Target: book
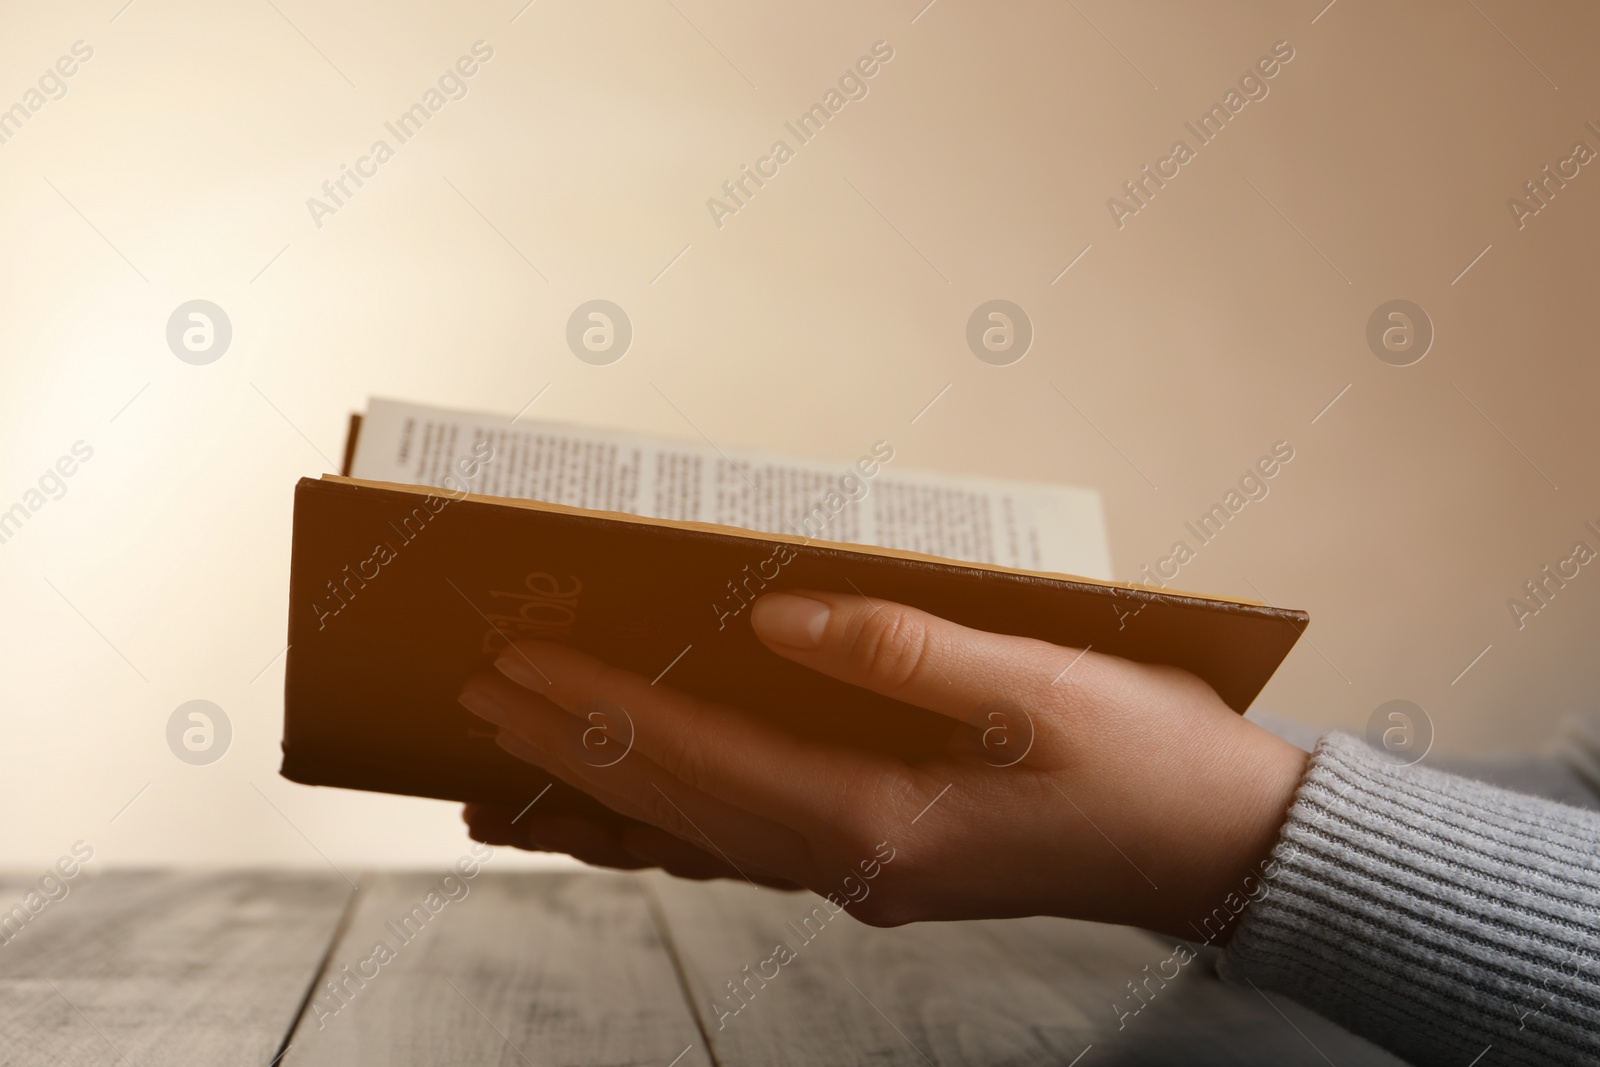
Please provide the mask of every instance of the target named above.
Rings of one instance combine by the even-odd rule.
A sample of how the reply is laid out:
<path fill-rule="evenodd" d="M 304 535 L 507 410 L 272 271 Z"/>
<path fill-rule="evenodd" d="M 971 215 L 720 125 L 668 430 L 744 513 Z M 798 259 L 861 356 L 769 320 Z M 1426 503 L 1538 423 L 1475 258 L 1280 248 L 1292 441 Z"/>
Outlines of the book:
<path fill-rule="evenodd" d="M 1310 621 L 1302 611 L 1112 581 L 1099 496 L 1093 490 L 902 470 L 890 441 L 865 442 L 856 459 L 830 464 L 613 431 L 377 400 L 352 419 L 342 475 L 300 479 L 295 490 L 282 770 L 293 781 L 521 808 L 552 786 L 541 807 L 605 816 L 600 805 L 497 748 L 493 730 L 455 703 L 461 684 L 511 642 L 528 637 L 565 643 L 667 686 L 744 709 L 801 736 L 877 749 L 913 759 L 948 747 L 959 722 L 823 677 L 765 649 L 750 630 L 747 607 L 763 592 L 783 588 L 829 590 L 910 604 L 967 626 L 1188 669 L 1202 678 L 1237 712 L 1246 710 Z"/>

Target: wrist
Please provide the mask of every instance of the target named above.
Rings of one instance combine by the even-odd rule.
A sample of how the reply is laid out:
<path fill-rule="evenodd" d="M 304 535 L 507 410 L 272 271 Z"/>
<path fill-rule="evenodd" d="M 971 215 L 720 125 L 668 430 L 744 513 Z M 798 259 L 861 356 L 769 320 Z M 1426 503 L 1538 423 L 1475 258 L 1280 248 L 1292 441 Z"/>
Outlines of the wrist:
<path fill-rule="evenodd" d="M 1184 886 L 1154 928 L 1176 936 L 1214 945 L 1224 944 L 1250 904 L 1265 896 L 1264 876 L 1310 759 L 1310 754 L 1253 724 L 1239 718 L 1237 734 L 1226 740 L 1225 756 L 1211 765 L 1223 787 L 1205 814 L 1211 832 L 1193 837 L 1197 847 L 1189 852 L 1187 870 L 1181 873 Z"/>

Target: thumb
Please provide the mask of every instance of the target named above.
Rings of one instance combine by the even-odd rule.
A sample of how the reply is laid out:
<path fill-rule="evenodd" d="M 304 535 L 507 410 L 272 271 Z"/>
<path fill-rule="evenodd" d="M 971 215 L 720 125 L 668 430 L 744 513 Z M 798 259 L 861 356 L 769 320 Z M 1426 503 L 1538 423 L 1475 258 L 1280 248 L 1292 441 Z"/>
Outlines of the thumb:
<path fill-rule="evenodd" d="M 757 637 L 775 653 L 836 679 L 967 722 L 981 705 L 1002 698 L 1035 707 L 1063 693 L 1052 690 L 1052 681 L 1079 653 L 1037 640 L 995 634 L 965 627 L 909 606 L 845 594 L 805 591 L 766 594 L 753 604 L 750 620 Z"/>

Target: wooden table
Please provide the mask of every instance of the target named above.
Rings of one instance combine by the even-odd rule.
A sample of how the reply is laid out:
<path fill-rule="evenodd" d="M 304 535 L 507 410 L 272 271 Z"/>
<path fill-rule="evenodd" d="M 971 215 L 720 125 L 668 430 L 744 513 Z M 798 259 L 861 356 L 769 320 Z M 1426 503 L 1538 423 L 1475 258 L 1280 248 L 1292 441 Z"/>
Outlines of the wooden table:
<path fill-rule="evenodd" d="M 1203 955 L 1151 996 L 1141 1013 L 1120 1019 L 1113 1005 L 1131 1008 L 1128 986 L 1171 956 L 1173 945 L 1137 930 L 1049 919 L 923 925 L 882 931 L 827 912 L 812 895 L 604 873 L 496 873 L 485 870 L 469 881 L 440 883 L 443 872 L 366 874 L 357 889 L 336 874 L 115 872 L 80 878 L 0 947 L 0 1063 L 17 1065 L 214 1064 L 359 1065 L 778 1065 L 1071 1065 L 1139 1064 L 1390 1065 L 1399 1062 L 1279 996 L 1221 984 Z M 34 878 L 0 878 L 0 908 L 22 899 Z M 732 999 L 729 982 L 744 982 L 743 999 Z"/>

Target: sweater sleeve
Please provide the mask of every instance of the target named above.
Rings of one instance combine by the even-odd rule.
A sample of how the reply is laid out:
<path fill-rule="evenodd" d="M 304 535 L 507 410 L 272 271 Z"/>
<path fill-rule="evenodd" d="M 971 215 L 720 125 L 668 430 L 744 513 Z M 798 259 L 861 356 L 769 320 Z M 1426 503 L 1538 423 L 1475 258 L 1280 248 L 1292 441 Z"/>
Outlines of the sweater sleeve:
<path fill-rule="evenodd" d="M 1286 993 L 1310 1008 L 1418 1065 L 1600 1064 L 1600 813 L 1507 791 L 1419 766 L 1397 766 L 1353 736 L 1330 734 L 1317 747 L 1270 862 L 1264 895 L 1245 912 L 1219 965 L 1224 978 Z"/>

